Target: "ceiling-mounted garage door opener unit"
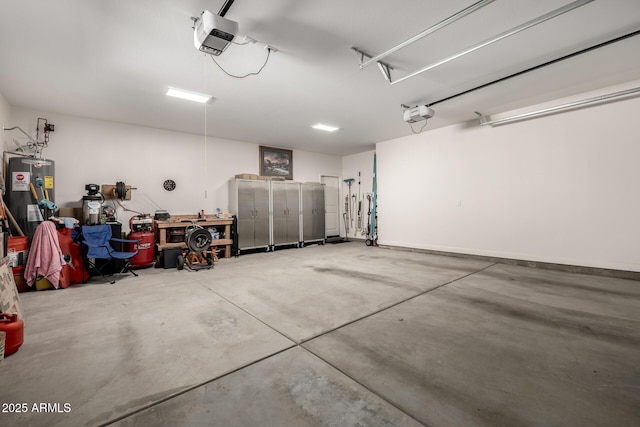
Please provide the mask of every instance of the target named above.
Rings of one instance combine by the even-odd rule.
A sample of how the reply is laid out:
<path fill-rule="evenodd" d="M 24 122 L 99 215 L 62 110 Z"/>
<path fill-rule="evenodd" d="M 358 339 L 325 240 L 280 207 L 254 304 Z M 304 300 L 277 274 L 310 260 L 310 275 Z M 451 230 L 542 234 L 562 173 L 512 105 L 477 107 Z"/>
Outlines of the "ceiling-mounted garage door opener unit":
<path fill-rule="evenodd" d="M 194 31 L 194 44 L 197 49 L 201 51 L 218 57 L 230 44 L 238 32 L 238 23 L 230 20 L 218 15 L 216 15 L 209 11 L 204 10 L 199 18 L 193 18 L 195 26 Z"/>

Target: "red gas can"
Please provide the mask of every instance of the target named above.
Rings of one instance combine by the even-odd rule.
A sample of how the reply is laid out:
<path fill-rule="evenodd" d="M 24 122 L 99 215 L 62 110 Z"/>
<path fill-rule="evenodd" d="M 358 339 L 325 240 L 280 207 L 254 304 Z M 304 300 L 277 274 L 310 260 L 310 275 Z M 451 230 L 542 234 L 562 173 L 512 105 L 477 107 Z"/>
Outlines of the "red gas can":
<path fill-rule="evenodd" d="M 130 219 L 130 232 L 127 239 L 140 241 L 129 244 L 128 250 L 132 252 L 137 250 L 138 252 L 131 260 L 131 267 L 136 268 L 149 267 L 154 265 L 155 261 L 155 246 L 154 223 L 150 215 L 139 215 Z"/>
<path fill-rule="evenodd" d="M 4 331 L 6 333 L 5 342 L 5 347 L 4 356 L 11 355 L 17 351 L 23 343 L 23 337 L 24 325 L 23 321 L 18 318 L 17 314 L 0 313 L 0 331 Z"/>
<path fill-rule="evenodd" d="M 66 288 L 74 284 L 84 283 L 90 276 L 88 271 L 85 267 L 80 246 L 72 239 L 73 230 L 68 228 L 61 228 L 57 230 L 59 243 L 60 248 L 63 254 L 68 255 L 70 264 L 65 264 L 62 269 L 60 276 L 60 288 Z"/>

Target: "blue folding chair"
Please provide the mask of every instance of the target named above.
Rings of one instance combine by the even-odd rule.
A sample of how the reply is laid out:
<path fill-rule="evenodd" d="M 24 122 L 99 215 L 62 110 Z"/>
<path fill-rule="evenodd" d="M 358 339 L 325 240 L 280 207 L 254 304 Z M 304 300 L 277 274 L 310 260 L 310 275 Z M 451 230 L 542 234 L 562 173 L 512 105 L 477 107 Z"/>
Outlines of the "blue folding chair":
<path fill-rule="evenodd" d="M 141 241 L 117 238 L 112 237 L 111 225 L 85 225 L 80 227 L 79 233 L 75 240 L 80 244 L 83 249 L 83 254 L 89 266 L 94 270 L 103 276 L 103 278 L 113 284 L 117 281 L 117 277 L 113 278 L 116 274 L 119 275 L 125 272 L 130 272 L 135 276 L 139 276 L 130 267 L 131 260 L 138 252 L 137 250 L 132 252 L 128 251 L 117 251 L 111 246 L 111 242 L 126 243 L 133 243 Z M 107 279 L 105 272 L 109 268 L 111 273 L 112 279 Z M 106 261 L 102 265 L 98 265 L 97 260 L 102 260 Z M 120 270 L 115 273 L 113 271 L 114 264 Z"/>

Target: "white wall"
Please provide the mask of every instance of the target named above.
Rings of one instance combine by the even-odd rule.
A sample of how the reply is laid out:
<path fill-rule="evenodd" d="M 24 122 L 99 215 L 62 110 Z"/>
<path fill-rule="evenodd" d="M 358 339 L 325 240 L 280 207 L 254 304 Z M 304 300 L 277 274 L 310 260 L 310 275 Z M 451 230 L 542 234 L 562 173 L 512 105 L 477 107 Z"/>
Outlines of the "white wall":
<path fill-rule="evenodd" d="M 10 123 L 11 117 L 10 110 L 11 112 L 10 106 L 1 93 L 0 94 L 0 125 L 2 128 L 14 126 Z M 6 135 L 3 130 L 3 142 L 10 135 Z"/>
<path fill-rule="evenodd" d="M 293 155 L 294 169 L 293 167 L 294 180 L 301 182 L 320 182 L 320 175 L 326 175 L 339 176 L 342 170 L 341 157 L 309 152 L 306 151 L 294 150 Z M 258 165 L 257 145 L 256 147 L 255 164 L 254 166 L 257 171 Z"/>
<path fill-rule="evenodd" d="M 456 125 L 377 144 L 378 171 L 380 243 L 399 246 L 633 271 L 640 271 L 640 193 L 636 190 L 640 179 L 640 130 L 637 114 L 640 109 L 640 97 L 491 128 L 468 124 Z M 622 89 L 616 87 L 575 97 L 581 99 Z M 556 105 L 568 100 L 559 100 Z"/>
<path fill-rule="evenodd" d="M 640 108 L 640 98 L 631 99 L 493 128 L 468 124 L 456 125 L 377 144 L 380 243 L 401 246 L 549 262 L 639 271 L 640 197 L 635 187 L 640 180 L 640 169 L 636 165 L 640 152 L 637 112 Z M 209 137 L 205 148 L 204 137 L 143 127 L 10 107 L 0 94 L 0 119 L 5 127 L 18 125 L 34 136 L 37 117 L 45 117 L 57 126 L 44 156 L 56 161 L 56 202 L 61 206 L 79 206 L 86 183 L 113 184 L 120 179 L 137 188 L 126 207 L 151 213 L 159 207 L 175 214 L 228 209 L 228 180 L 237 173 L 258 173 L 258 145 Z M 373 151 L 340 158 L 294 150 L 294 178 L 298 181 L 318 181 L 321 174 L 357 179 L 360 171 L 361 193 L 371 192 Z M 177 181 L 177 190 L 168 193 L 161 186 L 167 177 Z M 120 213 L 126 226 L 130 214 Z M 598 92 L 605 93 L 622 89 L 616 87 Z M 576 98 L 584 98 L 599 93 L 588 93 Z M 5 148 L 11 139 L 4 135 Z M 363 237 L 352 230 L 351 236 Z M 343 184 L 343 201 L 347 187 Z"/>
<path fill-rule="evenodd" d="M 34 137 L 38 117 L 42 117 L 55 124 L 55 131 L 50 134 L 49 146 L 43 153 L 44 157 L 54 160 L 56 165 L 55 182 L 55 201 L 60 206 L 80 206 L 85 184 L 115 184 L 118 180 L 134 187 L 132 200 L 124 203 L 127 208 L 146 213 L 152 213 L 159 208 L 168 210 L 172 214 L 194 214 L 203 209 L 208 213 L 215 212 L 216 207 L 228 211 L 228 180 L 238 173 L 258 173 L 259 146 L 251 143 L 208 137 L 205 146 L 205 138 L 201 136 L 117 123 L 17 108 L 12 108 L 12 119 Z M 294 179 L 298 181 L 319 181 L 320 174 L 340 174 L 342 158 L 299 151 L 293 151 Z M 171 192 L 164 190 L 162 185 L 165 179 L 174 179 L 177 188 Z M 123 223 L 123 229 L 128 229 L 128 219 L 132 214 L 119 211 L 120 219 Z"/>

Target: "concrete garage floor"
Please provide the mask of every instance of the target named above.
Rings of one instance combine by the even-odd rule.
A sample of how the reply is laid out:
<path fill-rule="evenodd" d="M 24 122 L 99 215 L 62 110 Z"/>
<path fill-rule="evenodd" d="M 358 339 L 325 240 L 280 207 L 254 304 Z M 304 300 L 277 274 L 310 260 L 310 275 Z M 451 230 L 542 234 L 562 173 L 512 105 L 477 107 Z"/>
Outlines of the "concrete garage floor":
<path fill-rule="evenodd" d="M 142 269 L 138 278 L 126 276 L 113 286 L 97 278 L 69 289 L 21 294 L 26 319 L 25 344 L 0 367 L 0 425 L 27 426 L 453 426 L 640 426 L 640 282 L 599 277 L 365 246 L 359 242 L 249 254 L 219 262 L 214 270 L 194 272 L 158 269 Z M 11 404 L 27 403 L 27 412 L 17 414 Z M 47 412 L 34 411 L 34 404 L 48 403 Z"/>

